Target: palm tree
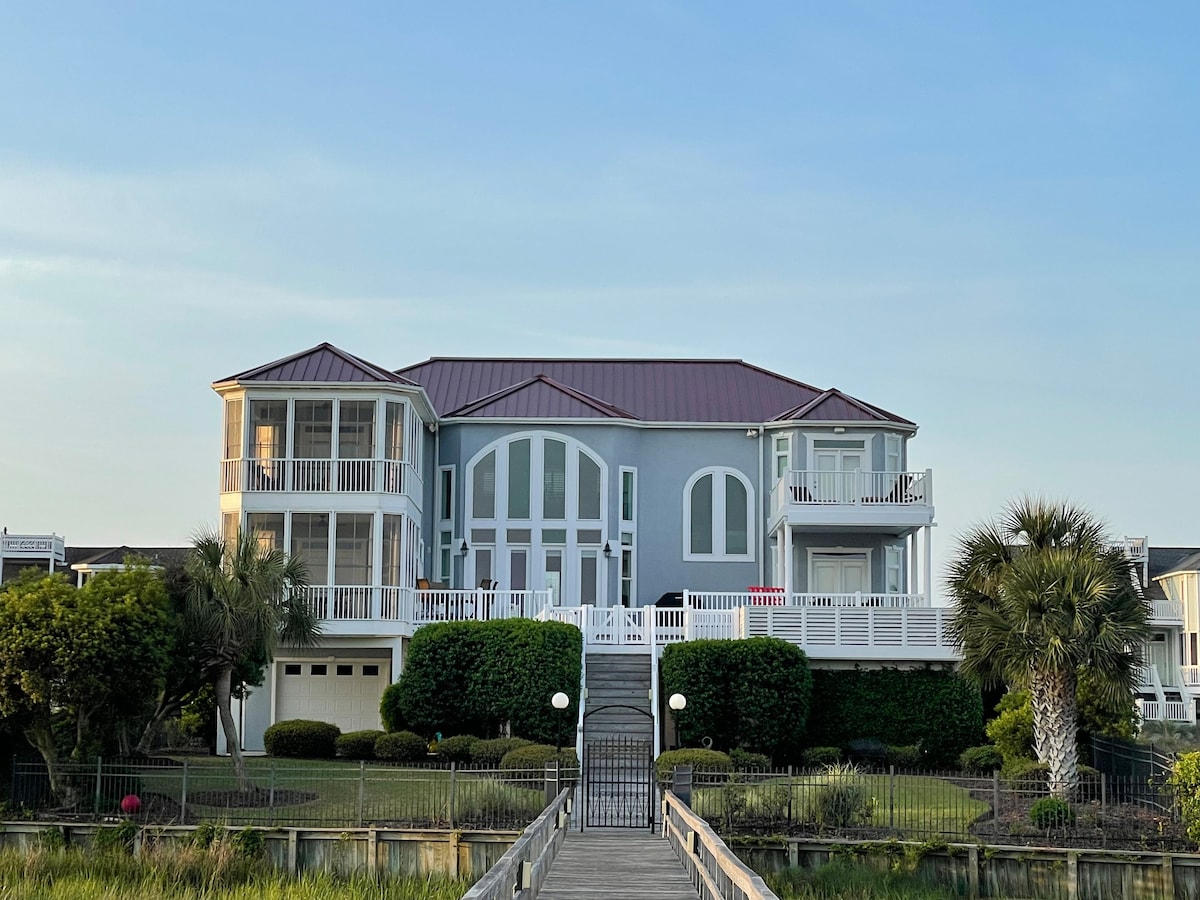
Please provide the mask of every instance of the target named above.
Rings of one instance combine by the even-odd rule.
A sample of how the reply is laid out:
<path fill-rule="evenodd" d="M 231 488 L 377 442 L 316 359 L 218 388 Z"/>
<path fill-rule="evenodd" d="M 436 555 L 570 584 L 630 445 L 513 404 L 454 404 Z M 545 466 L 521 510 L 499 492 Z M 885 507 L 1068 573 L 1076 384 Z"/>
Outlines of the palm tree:
<path fill-rule="evenodd" d="M 1141 645 L 1148 637 L 1148 607 L 1133 587 L 1131 569 L 1122 552 L 1107 541 L 1104 528 L 1088 511 L 1066 504 L 1027 497 L 1006 506 L 998 520 L 981 524 L 959 538 L 946 582 L 956 607 L 949 631 L 962 653 L 962 671 L 990 689 L 1004 685 L 1030 692 L 1034 721 L 1035 750 L 1040 761 L 1048 766 L 1051 791 L 1066 797 L 1078 783 L 1076 686 L 1080 670 L 1089 673 L 1104 701 L 1128 702 L 1141 660 Z"/>
<path fill-rule="evenodd" d="M 307 586 L 307 572 L 302 560 L 288 556 L 259 538 L 255 532 L 240 531 L 227 541 L 212 532 L 196 536 L 185 567 L 191 583 L 185 617 L 200 646 L 198 657 L 203 668 L 213 676 L 218 711 L 241 791 L 252 790 L 231 708 L 232 683 L 234 670 L 249 660 L 257 660 L 261 667 L 269 663 L 280 643 L 296 646 L 313 646 L 321 636 L 318 621 L 304 598 L 303 588 Z"/>

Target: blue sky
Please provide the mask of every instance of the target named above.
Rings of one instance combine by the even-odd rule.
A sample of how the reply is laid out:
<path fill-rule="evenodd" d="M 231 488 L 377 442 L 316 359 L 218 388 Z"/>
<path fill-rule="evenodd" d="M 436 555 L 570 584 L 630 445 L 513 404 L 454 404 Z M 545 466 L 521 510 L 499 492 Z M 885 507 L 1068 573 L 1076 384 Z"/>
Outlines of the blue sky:
<path fill-rule="evenodd" d="M 1148 534 L 1154 544 L 1199 544 L 1195 391 L 1200 190 L 1195 3 L 635 3 L 327 4 L 4 4 L 0 15 L 0 522 L 14 532 L 64 532 L 71 543 L 177 544 L 216 518 L 219 409 L 210 380 L 325 340 L 394 368 L 435 354 L 736 356 L 820 386 L 836 386 L 920 422 L 910 461 L 935 468 L 939 562 L 957 532 L 1022 491 L 1070 498 L 1093 507 L 1118 533 Z"/>

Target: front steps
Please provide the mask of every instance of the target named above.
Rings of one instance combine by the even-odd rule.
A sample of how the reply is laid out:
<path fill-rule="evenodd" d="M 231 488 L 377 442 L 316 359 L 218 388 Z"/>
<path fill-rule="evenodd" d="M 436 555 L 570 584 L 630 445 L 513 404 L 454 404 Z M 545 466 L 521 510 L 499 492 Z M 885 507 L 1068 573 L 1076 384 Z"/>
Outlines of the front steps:
<path fill-rule="evenodd" d="M 651 654 L 622 654 L 588 653 L 586 659 L 585 742 L 618 738 L 622 739 L 653 741 L 654 729 L 650 699 L 651 681 Z"/>

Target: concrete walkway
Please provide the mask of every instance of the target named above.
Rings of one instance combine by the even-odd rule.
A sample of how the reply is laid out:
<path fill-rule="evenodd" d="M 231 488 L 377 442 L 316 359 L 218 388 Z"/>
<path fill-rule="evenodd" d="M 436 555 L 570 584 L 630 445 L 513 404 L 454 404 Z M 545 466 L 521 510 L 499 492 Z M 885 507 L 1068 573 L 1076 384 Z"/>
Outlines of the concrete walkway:
<path fill-rule="evenodd" d="M 623 829 L 590 829 L 583 832 L 569 831 L 539 895 L 542 900 L 654 900 L 697 900 L 698 895 L 667 841 L 647 830 Z"/>

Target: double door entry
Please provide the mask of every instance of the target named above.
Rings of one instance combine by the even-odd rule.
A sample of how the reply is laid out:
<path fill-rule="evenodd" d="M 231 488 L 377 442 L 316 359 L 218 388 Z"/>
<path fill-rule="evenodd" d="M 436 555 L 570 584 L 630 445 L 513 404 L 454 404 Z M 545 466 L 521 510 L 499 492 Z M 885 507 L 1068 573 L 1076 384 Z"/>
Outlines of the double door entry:
<path fill-rule="evenodd" d="M 507 547 L 479 546 L 473 549 L 466 578 L 467 586 L 477 586 L 488 580 L 500 588 L 508 590 L 550 590 L 552 605 L 597 605 L 600 597 L 604 596 L 602 553 L 600 548 L 587 548 L 512 546 Z"/>

